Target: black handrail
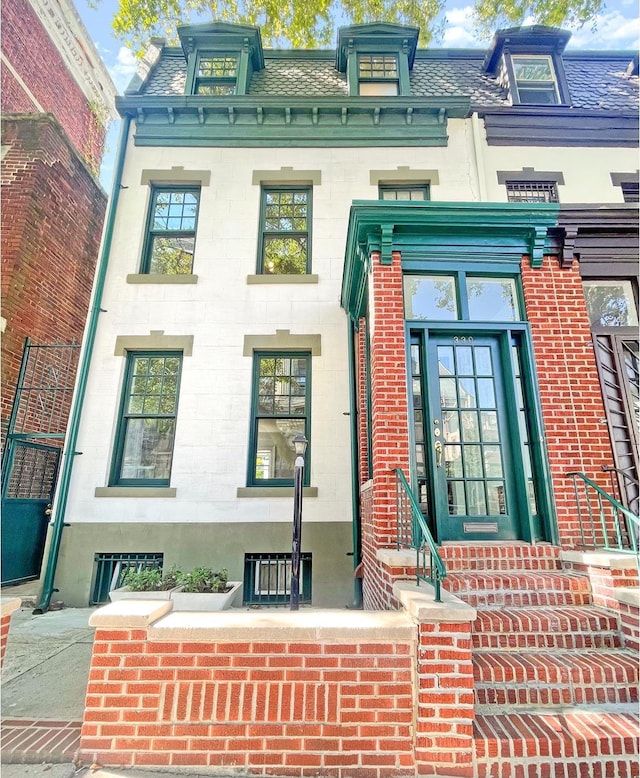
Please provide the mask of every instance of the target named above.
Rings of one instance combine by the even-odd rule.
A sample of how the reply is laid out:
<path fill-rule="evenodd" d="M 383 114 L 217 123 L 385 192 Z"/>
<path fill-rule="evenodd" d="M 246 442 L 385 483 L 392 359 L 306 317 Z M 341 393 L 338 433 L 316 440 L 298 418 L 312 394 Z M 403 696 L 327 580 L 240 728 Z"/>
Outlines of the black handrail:
<path fill-rule="evenodd" d="M 420 508 L 418 501 L 407 481 L 401 469 L 395 467 L 396 481 L 396 508 L 397 530 L 397 546 L 415 549 L 416 553 L 416 584 L 420 586 L 420 580 L 428 582 L 434 587 L 435 601 L 442 602 L 441 595 L 441 582 L 446 576 L 446 568 Z M 429 562 L 427 565 L 427 548 L 429 556 Z"/>

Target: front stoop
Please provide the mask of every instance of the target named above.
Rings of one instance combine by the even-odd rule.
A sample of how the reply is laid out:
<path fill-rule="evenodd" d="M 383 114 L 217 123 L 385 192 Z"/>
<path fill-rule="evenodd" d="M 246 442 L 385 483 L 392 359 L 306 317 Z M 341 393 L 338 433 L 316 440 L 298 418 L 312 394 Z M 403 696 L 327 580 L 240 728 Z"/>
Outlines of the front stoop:
<path fill-rule="evenodd" d="M 449 572 L 443 586 L 479 611 L 473 627 L 473 658 L 475 689 L 474 757 L 476 778 L 639 778 L 638 653 L 625 649 L 616 614 L 594 605 L 589 578 L 579 573 L 563 571 L 558 548 L 511 543 L 474 547 L 470 544 L 445 544 L 441 551 Z"/>

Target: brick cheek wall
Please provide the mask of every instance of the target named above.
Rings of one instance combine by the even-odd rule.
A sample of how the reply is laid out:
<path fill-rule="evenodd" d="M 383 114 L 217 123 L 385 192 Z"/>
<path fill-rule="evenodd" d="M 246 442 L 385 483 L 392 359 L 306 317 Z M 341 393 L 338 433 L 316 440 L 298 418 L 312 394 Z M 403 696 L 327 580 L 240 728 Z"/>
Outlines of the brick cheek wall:
<path fill-rule="evenodd" d="M 572 482 L 564 476 L 567 471 L 580 470 L 606 489 L 607 483 L 600 465 L 613 462 L 607 426 L 603 421 L 605 414 L 577 260 L 570 268 L 562 269 L 555 257 L 545 257 L 542 268 L 531 268 L 528 258 L 524 256 L 522 264 L 522 279 L 527 318 L 530 323 L 553 488 L 561 546 L 570 548 L 579 543 L 579 528 Z"/>
<path fill-rule="evenodd" d="M 87 99 L 69 71 L 58 51 L 27 0 L 12 0 L 1 4 L 2 44 L 3 53 L 45 111 L 55 115 L 78 152 L 94 171 L 98 170 L 104 146 L 105 130 L 89 107 Z M 37 113 L 38 110 L 7 68 L 2 68 L 2 97 L 1 102 L 3 114 L 16 113 Z"/>
<path fill-rule="evenodd" d="M 359 323 L 359 329 L 355 340 L 356 356 L 356 375 L 358 422 L 358 444 L 359 460 L 360 482 L 364 484 L 369 478 L 369 461 L 368 438 L 367 432 L 368 426 L 367 379 L 368 381 L 366 338 L 367 338 L 366 321 L 363 317 Z"/>
<path fill-rule="evenodd" d="M 58 123 L 49 116 L 22 118 L 3 118 L 2 123 L 2 144 L 10 147 L 3 160 L 2 169 L 3 205 L 1 215 L 2 247 L 2 311 L 8 326 L 2 337 L 2 421 L 6 423 L 12 402 L 25 339 L 28 335 L 35 344 L 80 342 L 88 309 L 106 205 L 106 197 L 68 142 Z"/>
<path fill-rule="evenodd" d="M 415 643 L 409 640 L 370 641 L 353 638 L 332 642 L 147 642 L 145 630 L 96 630 L 80 749 L 81 758 L 110 766 L 175 765 L 238 767 L 254 772 L 298 776 L 320 773 L 338 777 L 344 767 L 360 778 L 406 775 L 413 770 Z"/>

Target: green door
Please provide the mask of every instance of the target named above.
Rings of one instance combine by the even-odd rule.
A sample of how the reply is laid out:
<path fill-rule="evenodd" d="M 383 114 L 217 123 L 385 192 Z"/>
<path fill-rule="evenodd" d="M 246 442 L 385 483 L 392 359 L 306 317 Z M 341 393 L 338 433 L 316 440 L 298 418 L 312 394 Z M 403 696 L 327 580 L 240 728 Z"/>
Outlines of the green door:
<path fill-rule="evenodd" d="M 507 414 L 499 336 L 480 334 L 474 337 L 452 334 L 430 335 L 428 339 L 426 372 L 428 384 L 424 434 L 433 486 L 431 503 L 439 542 L 450 540 L 504 540 L 520 538 L 512 462 L 510 421 Z"/>

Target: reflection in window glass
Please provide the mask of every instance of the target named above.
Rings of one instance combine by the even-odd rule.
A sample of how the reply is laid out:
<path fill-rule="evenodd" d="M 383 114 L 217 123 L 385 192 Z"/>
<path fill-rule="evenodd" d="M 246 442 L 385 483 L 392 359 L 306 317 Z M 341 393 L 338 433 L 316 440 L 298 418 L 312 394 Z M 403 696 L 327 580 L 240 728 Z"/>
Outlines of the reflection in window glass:
<path fill-rule="evenodd" d="M 583 286 L 589 319 L 592 326 L 618 327 L 623 326 L 638 326 L 637 309 L 630 280 L 588 280 L 583 282 Z"/>
<path fill-rule="evenodd" d="M 467 277 L 466 281 L 470 319 L 478 321 L 520 321 L 520 315 L 516 292 L 516 287 L 514 279 L 500 278 Z"/>
<path fill-rule="evenodd" d="M 458 320 L 458 308 L 455 277 L 449 276 L 404 275 L 404 292 L 405 318 L 416 320 Z"/>

